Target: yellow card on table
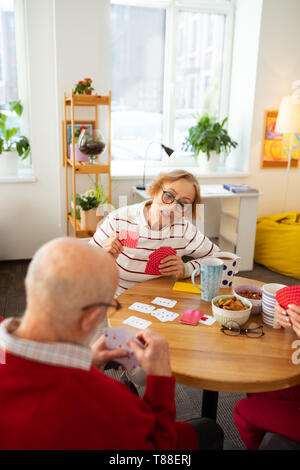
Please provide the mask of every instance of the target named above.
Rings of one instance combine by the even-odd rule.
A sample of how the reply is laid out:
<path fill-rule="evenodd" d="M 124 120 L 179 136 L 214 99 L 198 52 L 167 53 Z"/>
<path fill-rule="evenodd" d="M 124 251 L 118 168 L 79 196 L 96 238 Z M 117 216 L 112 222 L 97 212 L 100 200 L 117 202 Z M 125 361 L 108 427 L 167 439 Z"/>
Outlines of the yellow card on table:
<path fill-rule="evenodd" d="M 176 291 L 179 291 L 193 293 L 200 294 L 201 292 L 202 291 L 198 289 L 192 284 L 184 282 L 175 282 L 175 283 L 172 289 Z"/>

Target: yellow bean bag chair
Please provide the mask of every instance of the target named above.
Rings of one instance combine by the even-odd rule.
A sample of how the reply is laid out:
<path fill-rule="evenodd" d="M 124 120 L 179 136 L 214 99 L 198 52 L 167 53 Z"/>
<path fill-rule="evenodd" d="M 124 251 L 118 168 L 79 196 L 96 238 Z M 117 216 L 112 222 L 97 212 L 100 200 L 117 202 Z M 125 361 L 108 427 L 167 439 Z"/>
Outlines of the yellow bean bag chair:
<path fill-rule="evenodd" d="M 291 212 L 289 213 L 272 215 L 258 218 L 257 223 L 255 250 L 255 262 L 263 265 L 273 271 L 289 276 L 300 279 L 300 212 Z"/>

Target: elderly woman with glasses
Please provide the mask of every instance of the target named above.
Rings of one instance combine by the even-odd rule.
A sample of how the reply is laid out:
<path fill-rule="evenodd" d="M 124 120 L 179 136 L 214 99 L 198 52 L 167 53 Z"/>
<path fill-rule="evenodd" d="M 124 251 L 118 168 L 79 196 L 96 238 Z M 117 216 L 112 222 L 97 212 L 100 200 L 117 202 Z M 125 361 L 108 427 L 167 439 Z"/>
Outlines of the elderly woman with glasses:
<path fill-rule="evenodd" d="M 110 213 L 94 235 L 90 243 L 100 247 L 113 255 L 119 268 L 120 274 L 120 279 L 116 295 L 121 294 L 136 283 L 162 276 L 174 276 L 179 279 L 189 277 L 194 269 L 199 268 L 201 259 L 212 255 L 220 249 L 210 241 L 196 226 L 199 220 L 201 199 L 198 181 L 192 174 L 184 170 L 175 170 L 169 173 L 161 173 L 146 190 L 151 199 L 144 202 L 120 208 Z M 162 259 L 158 267 L 159 273 L 154 274 L 149 265 L 149 256 L 161 247 L 170 247 L 176 251 Z M 131 246 L 125 246 L 121 239 L 124 231 L 135 232 L 137 243 L 133 241 Z M 184 263 L 183 256 L 188 256 L 192 259 Z"/>

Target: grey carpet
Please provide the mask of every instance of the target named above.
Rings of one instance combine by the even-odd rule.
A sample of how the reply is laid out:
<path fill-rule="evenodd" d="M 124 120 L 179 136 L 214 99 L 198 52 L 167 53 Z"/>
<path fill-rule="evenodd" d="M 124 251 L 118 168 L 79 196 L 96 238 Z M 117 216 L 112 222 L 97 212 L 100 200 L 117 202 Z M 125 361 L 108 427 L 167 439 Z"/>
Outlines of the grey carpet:
<path fill-rule="evenodd" d="M 25 308 L 25 299 L 24 280 L 29 261 L 23 260 L 21 261 L 10 261 L 0 262 L 0 316 L 6 317 L 13 316 L 21 316 Z M 217 420 L 223 429 L 225 434 L 225 442 L 231 444 L 240 450 L 245 448 L 235 426 L 233 418 L 233 406 L 246 395 L 233 393 L 221 393 L 219 395 L 219 399 Z M 176 409 L 178 421 L 183 421 L 201 416 L 202 396 L 202 391 L 198 389 L 178 384 L 176 386 Z M 289 285 L 300 284 L 299 280 L 284 276 L 270 271 L 262 266 L 255 264 L 253 271 L 245 272 L 241 273 L 242 276 L 267 282 L 274 282 Z M 105 373 L 117 379 L 120 378 L 121 372 L 112 370 Z M 144 388 L 140 387 L 138 390 L 141 397 L 144 392 Z"/>
<path fill-rule="evenodd" d="M 219 395 L 217 421 L 223 429 L 225 436 L 225 443 L 230 445 L 237 449 L 246 449 L 235 426 L 232 411 L 235 404 L 241 399 L 245 397 L 245 394 L 229 393 L 220 392 Z M 176 387 L 175 399 L 176 411 L 176 421 L 186 421 L 193 418 L 197 418 L 201 417 L 202 397 L 202 390 L 179 384 L 177 384 Z M 111 370 L 106 371 L 106 374 L 115 379 L 120 380 L 122 372 L 121 370 Z M 140 396 L 142 397 L 146 387 L 137 387 Z"/>

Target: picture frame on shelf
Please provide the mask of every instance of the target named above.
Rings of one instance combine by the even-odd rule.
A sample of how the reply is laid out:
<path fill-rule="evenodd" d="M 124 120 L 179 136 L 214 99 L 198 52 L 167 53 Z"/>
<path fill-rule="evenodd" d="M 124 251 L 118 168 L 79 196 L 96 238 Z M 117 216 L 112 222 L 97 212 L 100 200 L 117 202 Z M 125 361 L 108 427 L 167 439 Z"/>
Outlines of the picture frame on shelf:
<path fill-rule="evenodd" d="M 94 128 L 93 122 L 90 122 L 86 121 L 88 122 L 84 122 L 76 123 L 74 126 L 74 132 L 82 127 L 87 127 L 88 132 L 91 134 Z M 70 148 L 70 147 L 72 143 L 72 126 L 71 124 L 67 124 L 67 141 L 68 157 L 70 158 L 71 153 Z"/>
<path fill-rule="evenodd" d="M 287 168 L 290 144 L 290 139 L 284 136 L 286 135 L 275 132 L 276 122 L 278 114 L 278 110 L 265 110 L 264 130 L 261 161 L 261 169 L 276 168 Z M 293 134 L 293 144 L 291 152 L 291 168 L 296 168 L 299 166 L 300 150 L 300 134 Z"/>

